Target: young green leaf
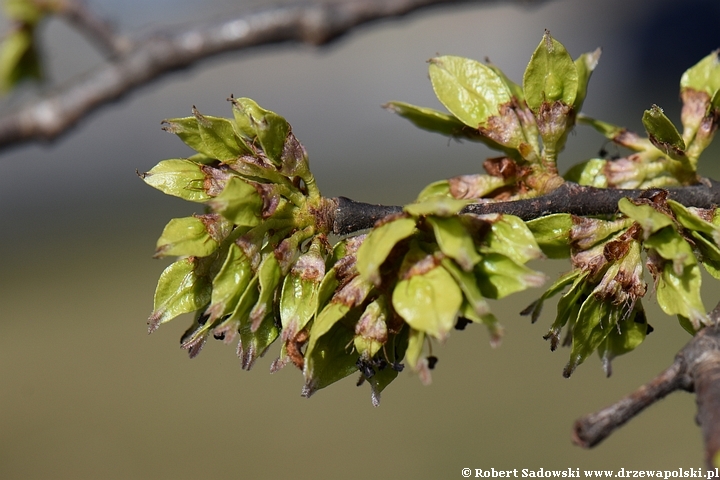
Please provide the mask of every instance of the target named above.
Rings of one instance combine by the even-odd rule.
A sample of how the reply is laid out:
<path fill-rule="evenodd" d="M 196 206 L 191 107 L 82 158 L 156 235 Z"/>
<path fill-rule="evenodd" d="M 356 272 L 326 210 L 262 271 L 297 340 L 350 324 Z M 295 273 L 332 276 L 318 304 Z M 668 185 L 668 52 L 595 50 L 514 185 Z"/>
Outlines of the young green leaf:
<path fill-rule="evenodd" d="M 345 347 L 352 344 L 354 340 L 354 330 L 348 326 L 355 323 L 359 314 L 357 310 L 351 313 L 355 318 L 349 320 L 346 324 L 340 320 L 351 310 L 347 305 L 332 302 L 326 307 L 314 322 L 310 332 L 310 339 L 305 355 L 304 373 L 305 383 L 302 393 L 304 397 L 309 397 L 317 391 L 357 371 L 356 363 L 359 357 L 359 353 Z"/>
<path fill-rule="evenodd" d="M 476 263 L 480 260 L 480 256 L 475 248 L 475 244 L 469 232 L 459 217 L 444 217 L 428 216 L 426 219 L 433 229 L 434 235 L 440 249 L 444 254 L 453 259 L 466 271 L 471 271 Z"/>
<path fill-rule="evenodd" d="M 601 53 L 602 53 L 601 48 L 598 48 L 592 52 L 585 53 L 581 55 L 574 61 L 578 76 L 578 83 L 577 92 L 573 107 L 576 112 L 580 111 L 584 102 L 587 92 L 587 87 L 591 76 L 598 63 Z"/>
<path fill-rule="evenodd" d="M 453 56 L 443 56 L 430 59 L 429 73 L 433 88 L 440 102 L 456 117 L 471 128 L 477 128 L 486 124 L 489 117 L 497 115 L 501 105 L 511 102 L 511 94 L 504 82 L 491 68 L 477 61 L 465 58 Z"/>
<path fill-rule="evenodd" d="M 258 326 L 254 327 L 250 322 L 241 322 L 238 332 L 240 336 L 237 353 L 241 361 L 241 367 L 245 370 L 250 370 L 254 364 L 256 360 L 264 354 L 272 343 L 278 338 L 279 332 L 275 324 L 271 315 L 266 315 Z"/>
<path fill-rule="evenodd" d="M 624 305 L 615 305 L 609 301 L 599 299 L 591 293 L 584 301 L 577 316 L 577 320 L 572 330 L 572 346 L 570 359 L 563 372 L 566 378 L 570 376 L 578 365 L 584 362 L 592 353 L 596 351 L 615 327 L 623 312 Z"/>
<path fill-rule="evenodd" d="M 383 107 L 388 110 L 399 115 L 413 123 L 417 127 L 425 130 L 456 138 L 464 138 L 476 141 L 481 141 L 481 137 L 476 129 L 469 128 L 455 116 L 446 114 L 430 108 L 416 106 L 402 102 L 393 101 L 387 103 Z"/>
<path fill-rule="evenodd" d="M 650 109 L 645 111 L 643 115 L 642 121 L 648 133 L 650 141 L 660 150 L 667 155 L 675 159 L 681 159 L 685 157 L 684 151 L 686 147 L 682 137 L 674 125 L 668 118 L 660 107 L 653 105 Z"/>
<path fill-rule="evenodd" d="M 268 315 L 272 315 L 273 311 L 273 306 L 276 290 L 282 278 L 280 265 L 273 251 L 265 255 L 258 269 L 258 276 L 260 292 L 258 299 L 256 303 L 250 312 L 250 317 L 251 331 L 254 332 L 258 329 L 261 323 Z"/>
<path fill-rule="evenodd" d="M 490 221 L 491 225 L 491 231 L 483 240 L 482 252 L 492 252 L 502 254 L 521 264 L 527 263 L 530 260 L 539 258 L 542 254 L 533 234 L 524 221 L 517 217 L 512 215 L 501 215 Z"/>
<path fill-rule="evenodd" d="M 574 105 L 577 96 L 578 86 L 578 73 L 576 65 L 562 44 L 551 37 L 547 30 L 542 40 L 533 54 L 524 74 L 523 81 L 523 86 L 526 102 L 533 112 L 538 112 L 543 103 L 551 104 L 558 101 L 570 106 Z"/>
<path fill-rule="evenodd" d="M 210 305 L 205 313 L 209 316 L 208 322 L 212 322 L 216 319 L 231 313 L 234 309 L 245 290 L 248 286 L 253 274 L 249 259 L 238 245 L 234 243 L 229 248 L 224 262 L 217 275 L 213 278 L 212 285 L 212 293 Z"/>
<path fill-rule="evenodd" d="M 700 297 L 701 277 L 699 268 L 696 264 L 686 268 L 678 275 L 672 263 L 668 262 L 662 268 L 660 275 L 656 280 L 657 286 L 656 298 L 660 307 L 666 314 L 682 316 L 689 320 L 696 332 L 702 324 L 706 325 L 710 322 Z"/>
<path fill-rule="evenodd" d="M 231 224 L 217 215 L 209 214 L 204 215 L 172 219 L 166 226 L 157 242 L 155 257 L 162 257 L 171 255 L 204 257 L 209 255 L 217 249 L 221 240 L 230 232 Z"/>
<path fill-rule="evenodd" d="M 385 345 L 388 340 L 388 331 L 386 321 L 389 315 L 389 312 L 384 297 L 380 297 L 368 305 L 360 317 L 355 327 L 355 331 L 354 344 L 355 348 L 362 358 L 368 359 L 373 357 Z"/>
<path fill-rule="evenodd" d="M 616 357 L 628 353 L 636 348 L 645 340 L 650 328 L 647 323 L 641 303 L 637 302 L 631 315 L 627 318 L 618 322 L 615 328 L 612 328 L 610 332 L 603 342 L 598 347 L 598 353 L 602 361 L 606 376 L 610 376 L 612 372 L 611 361 Z"/>
<path fill-rule="evenodd" d="M 524 290 L 530 287 L 539 287 L 544 283 L 547 277 L 540 272 L 536 272 L 506 256 L 498 253 L 486 253 L 476 267 L 476 274 L 482 294 L 488 298 L 499 299 L 516 292 Z"/>
<path fill-rule="evenodd" d="M 189 201 L 198 202 L 205 202 L 211 198 L 206 192 L 203 187 L 206 178 L 201 165 L 186 159 L 168 159 L 160 162 L 149 171 L 141 175 L 141 178 L 149 185 L 161 191 L 166 194 L 179 197 Z"/>
<path fill-rule="evenodd" d="M 249 151 L 242 142 L 239 145 L 231 121 L 225 118 L 201 115 L 193 106 L 193 113 L 197 121 L 198 132 L 203 144 L 203 149 L 198 151 L 210 157 L 215 158 L 221 161 L 226 161 L 234 159 L 242 153 L 249 153 Z"/>
<path fill-rule="evenodd" d="M 398 282 L 393 291 L 392 298 L 392 304 L 396 312 L 414 329 L 424 332 L 433 337 L 441 339 L 445 338 L 455 324 L 459 309 L 462 304 L 462 293 L 454 279 L 444 268 L 439 266 L 422 273 L 413 275 Z"/>
<path fill-rule="evenodd" d="M 290 132 L 290 126 L 284 118 L 273 112 L 262 108 L 254 101 L 248 98 L 231 98 L 235 120 L 233 127 L 238 136 L 251 152 L 256 138 L 267 158 L 276 166 L 281 166 L 281 157 L 287 137 Z"/>
<path fill-rule="evenodd" d="M 443 268 L 445 268 L 453 277 L 463 293 L 467 303 L 477 317 L 482 317 L 489 313 L 490 309 L 480 290 L 477 280 L 473 272 L 466 271 L 458 267 L 453 261 L 448 258 L 444 258 L 441 262 Z"/>
<path fill-rule="evenodd" d="M 674 213 L 677 220 L 681 225 L 687 229 L 700 232 L 706 234 L 712 238 L 716 245 L 720 245 L 720 227 L 699 217 L 699 216 L 691 212 L 688 208 L 676 201 L 669 199 L 667 201 L 668 205 Z"/>
<path fill-rule="evenodd" d="M 379 269 L 388 256 L 390 252 L 397 243 L 412 234 L 415 230 L 415 220 L 411 218 L 398 218 L 373 229 L 361 245 L 357 253 L 357 270 L 366 280 L 376 285 L 380 283 L 380 276 Z"/>
<path fill-rule="evenodd" d="M 416 217 L 430 215 L 434 215 L 442 217 L 450 217 L 456 215 L 466 206 L 471 202 L 466 199 L 462 200 L 445 196 L 432 196 L 405 206 L 404 211 L 409 214 Z"/>
<path fill-rule="evenodd" d="M 263 204 L 263 200 L 259 194 L 255 187 L 238 177 L 231 177 L 220 194 L 208 202 L 212 209 L 237 225 L 242 226 L 255 226 L 260 223 L 261 211 Z"/>
<path fill-rule="evenodd" d="M 719 58 L 720 50 L 715 50 L 683 73 L 680 83 L 681 89 L 691 88 L 698 91 L 706 92 L 711 99 L 720 89 L 720 60 Z"/>
<path fill-rule="evenodd" d="M 406 362 L 412 370 L 417 370 L 418 363 L 421 357 L 426 336 L 424 331 L 417 330 L 409 327 L 409 336 L 407 349 L 405 355 Z"/>
<path fill-rule="evenodd" d="M 153 332 L 162 324 L 184 313 L 192 312 L 205 307 L 211 299 L 211 284 L 207 277 L 201 274 L 204 267 L 203 259 L 192 257 L 180 259 L 169 266 L 162 272 L 155 291 L 153 312 L 148 320 L 149 332 Z"/>
<path fill-rule="evenodd" d="M 551 214 L 526 222 L 525 224 L 532 234 L 537 245 L 548 258 L 566 258 L 570 255 L 569 240 L 569 234 L 572 227 L 572 219 L 570 214 Z"/>
<path fill-rule="evenodd" d="M 627 198 L 623 198 L 618 203 L 618 207 L 621 212 L 636 222 L 642 227 L 644 238 L 647 239 L 654 233 L 665 227 L 672 225 L 674 221 L 667 215 L 661 213 L 651 206 L 646 204 L 636 204 Z"/>

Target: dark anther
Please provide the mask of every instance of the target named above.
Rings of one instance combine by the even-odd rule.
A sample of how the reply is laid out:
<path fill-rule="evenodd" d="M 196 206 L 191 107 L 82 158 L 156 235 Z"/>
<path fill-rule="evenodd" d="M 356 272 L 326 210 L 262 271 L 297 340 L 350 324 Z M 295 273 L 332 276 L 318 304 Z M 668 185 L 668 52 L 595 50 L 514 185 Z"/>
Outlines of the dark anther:
<path fill-rule="evenodd" d="M 458 317 L 458 318 L 454 327 L 457 330 L 464 330 L 468 324 L 472 323 L 471 322 L 470 320 L 464 317 Z"/>
<path fill-rule="evenodd" d="M 383 358 L 377 358 L 373 363 L 373 364 L 378 371 L 380 371 L 384 370 L 387 366 L 387 361 Z"/>
<path fill-rule="evenodd" d="M 372 378 L 375 374 L 375 372 L 371 365 L 365 360 L 359 357 L 356 362 L 356 366 L 363 376 L 368 379 Z"/>
<path fill-rule="evenodd" d="M 217 340 L 224 340 L 225 336 L 225 332 L 219 332 L 221 333 L 217 333 L 213 334 L 213 337 Z"/>
<path fill-rule="evenodd" d="M 396 362 L 395 362 L 391 364 L 391 368 L 396 371 L 398 372 L 402 372 L 404 368 L 404 364 Z"/>
<path fill-rule="evenodd" d="M 428 364 L 428 368 L 431 370 L 433 370 L 438 361 L 438 358 L 435 356 L 428 356 L 427 358 Z"/>

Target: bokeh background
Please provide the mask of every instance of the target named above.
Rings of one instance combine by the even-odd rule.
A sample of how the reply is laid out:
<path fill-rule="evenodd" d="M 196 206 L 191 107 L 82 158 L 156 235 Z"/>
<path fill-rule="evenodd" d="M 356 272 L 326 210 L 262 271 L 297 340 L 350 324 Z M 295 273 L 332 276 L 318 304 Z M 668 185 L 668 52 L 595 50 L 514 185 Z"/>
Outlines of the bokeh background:
<path fill-rule="evenodd" d="M 568 380 L 560 376 L 569 351 L 552 352 L 542 339 L 555 313 L 551 303 L 536 326 L 517 313 L 541 293 L 540 289 L 493 305 L 507 332 L 501 348 L 491 349 L 486 332 L 476 325 L 455 334 L 435 352 L 440 361 L 428 388 L 406 371 L 384 392 L 381 406 L 372 408 L 368 386 L 357 388 L 353 376 L 307 399 L 300 398 L 302 375 L 291 367 L 271 376 L 268 372 L 276 347 L 248 373 L 241 370 L 233 348 L 211 342 L 197 359 L 189 361 L 177 341 L 191 319 L 181 316 L 149 337 L 145 328 L 157 277 L 169 261 L 151 259 L 156 239 L 169 218 L 189 215 L 199 208 L 151 189 L 135 176 L 161 160 L 190 154 L 178 139 L 159 130 L 161 119 L 188 115 L 193 104 L 206 114 L 229 115 L 228 95 L 247 96 L 288 118 L 308 152 L 322 193 L 376 203 L 406 204 L 430 181 L 476 171 L 490 152 L 478 145 L 457 143 L 417 129 L 379 107 L 390 99 L 439 108 L 427 77 L 425 60 L 438 53 L 490 59 L 517 81 L 546 27 L 574 55 L 604 47 L 584 109 L 587 114 L 640 131 L 642 110 L 657 102 L 674 120 L 679 118 L 678 81 L 683 71 L 720 45 L 720 4 L 715 0 L 555 0 L 536 6 L 490 2 L 436 9 L 363 27 L 329 47 L 275 46 L 221 56 L 165 78 L 97 112 L 69 134 L 51 145 L 29 145 L 0 154 L 0 479 L 380 478 L 461 479 L 461 468 L 673 469 L 702 466 L 702 445 L 691 394 L 677 393 L 657 404 L 592 451 L 584 451 L 570 444 L 571 422 L 620 398 L 664 369 L 688 338 L 674 319 L 660 313 L 653 299 L 645 302 L 655 331 L 635 353 L 615 360 L 613 377 L 605 379 L 597 358 L 590 359 Z M 163 25 L 172 28 L 270 4 L 224 0 L 87 1 L 126 32 L 146 32 Z M 50 84 L 24 88 L 0 104 L 5 111 L 100 64 L 103 60 L 79 35 L 60 22 L 50 21 L 42 31 Z M 564 153 L 562 167 L 597 154 L 605 139 L 579 126 Z M 719 178 L 717 146 L 705 155 L 701 173 Z M 718 289 L 705 283 L 706 307 L 715 306 Z M 549 261 L 539 266 L 554 274 L 568 268 L 566 263 Z"/>

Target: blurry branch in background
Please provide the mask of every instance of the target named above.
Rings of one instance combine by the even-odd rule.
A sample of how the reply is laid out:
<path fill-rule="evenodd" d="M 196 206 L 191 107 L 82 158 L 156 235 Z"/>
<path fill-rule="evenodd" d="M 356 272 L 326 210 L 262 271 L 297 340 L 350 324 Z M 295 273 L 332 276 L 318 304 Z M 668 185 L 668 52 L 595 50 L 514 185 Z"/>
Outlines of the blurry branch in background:
<path fill-rule="evenodd" d="M 188 67 L 201 60 L 226 52 L 237 51 L 268 44 L 291 42 L 323 46 L 360 25 L 382 19 L 402 16 L 426 7 L 455 4 L 481 4 L 500 3 L 493 0 L 480 0 L 473 2 L 466 0 L 347 0 L 340 2 L 320 2 L 271 8 L 199 26 L 190 25 L 173 33 L 166 31 L 158 31 L 139 38 L 131 38 L 115 33 L 108 23 L 95 15 L 84 3 L 74 0 L 64 0 L 49 2 L 34 0 L 33 9 L 58 15 L 80 31 L 105 54 L 109 62 L 71 83 L 0 118 L 0 149 L 35 141 L 49 141 L 61 135 L 99 107 L 116 100 L 172 71 Z M 538 4 L 543 0 L 505 0 L 512 3 Z"/>
<path fill-rule="evenodd" d="M 690 340 L 676 356 L 672 365 L 652 380 L 618 402 L 595 413 L 586 416 L 576 421 L 573 434 L 573 442 L 581 447 L 590 448 L 600 443 L 612 433 L 646 408 L 676 390 L 682 390 L 695 393 L 698 410 L 696 419 L 702 430 L 705 444 L 705 458 L 708 469 L 716 465 L 718 452 L 720 452 L 720 424 L 717 417 L 720 410 L 720 327 L 720 302 L 709 315 L 715 325 L 706 327 Z"/>
<path fill-rule="evenodd" d="M 99 16 L 81 0 L 62 0 L 58 2 L 56 14 L 65 20 L 84 35 L 90 42 L 96 45 L 109 60 L 123 55 L 129 53 L 132 45 L 131 40 L 122 35 L 117 33 L 111 23 L 106 19 Z"/>

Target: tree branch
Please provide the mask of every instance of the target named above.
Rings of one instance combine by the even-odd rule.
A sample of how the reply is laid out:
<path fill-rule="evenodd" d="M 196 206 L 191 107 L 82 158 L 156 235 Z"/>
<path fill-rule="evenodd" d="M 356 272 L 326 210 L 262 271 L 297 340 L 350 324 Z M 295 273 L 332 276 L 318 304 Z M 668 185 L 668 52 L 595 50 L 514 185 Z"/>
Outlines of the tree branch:
<path fill-rule="evenodd" d="M 86 76 L 38 101 L 25 106 L 0 118 L 0 149 L 33 141 L 49 141 L 61 135 L 94 110 L 170 72 L 190 66 L 201 60 L 226 52 L 243 50 L 258 46 L 285 42 L 324 45 L 359 26 L 377 20 L 402 16 L 415 11 L 433 6 L 468 3 L 470 0 L 345 0 L 341 2 L 309 4 L 273 8 L 201 26 L 190 26 L 177 33 L 156 33 L 142 39 L 129 39 L 102 32 L 104 23 L 79 4 L 69 0 L 66 16 L 105 49 L 116 55 L 115 60 L 91 72 Z M 538 3 L 544 0 L 523 0 L 527 3 Z M 487 4 L 497 0 L 482 0 Z"/>
<path fill-rule="evenodd" d="M 586 416 L 576 421 L 573 431 L 573 442 L 585 448 L 593 447 L 609 436 L 614 431 L 650 405 L 676 390 L 695 391 L 698 408 L 697 420 L 701 427 L 704 439 L 706 464 L 708 468 L 715 468 L 714 460 L 720 453 L 720 324 L 720 302 L 709 315 L 715 324 L 700 331 L 676 356 L 672 365 L 657 377 L 631 394 L 612 405 L 598 412 Z"/>
<path fill-rule="evenodd" d="M 566 182 L 549 194 L 535 198 L 514 201 L 471 204 L 464 209 L 465 213 L 482 214 L 500 213 L 515 215 L 526 221 L 555 213 L 568 213 L 580 216 L 612 214 L 618 212 L 618 201 L 625 197 L 636 199 L 648 195 L 657 190 L 627 189 L 607 189 L 583 186 L 570 182 Z M 395 206 L 374 205 L 354 201 L 340 196 L 336 200 L 336 208 L 331 222 L 334 234 L 345 235 L 363 229 L 372 227 L 375 222 L 388 214 L 401 212 L 403 207 Z M 691 186 L 667 190 L 669 198 L 685 205 L 701 208 L 711 208 L 720 204 L 720 182 L 704 178 L 702 183 Z"/>
<path fill-rule="evenodd" d="M 97 15 L 81 0 L 64 0 L 58 3 L 56 13 L 88 38 L 93 44 L 97 45 L 104 54 L 110 58 L 121 56 L 129 51 L 131 47 L 131 43 L 129 39 L 116 33 L 110 22 Z"/>

